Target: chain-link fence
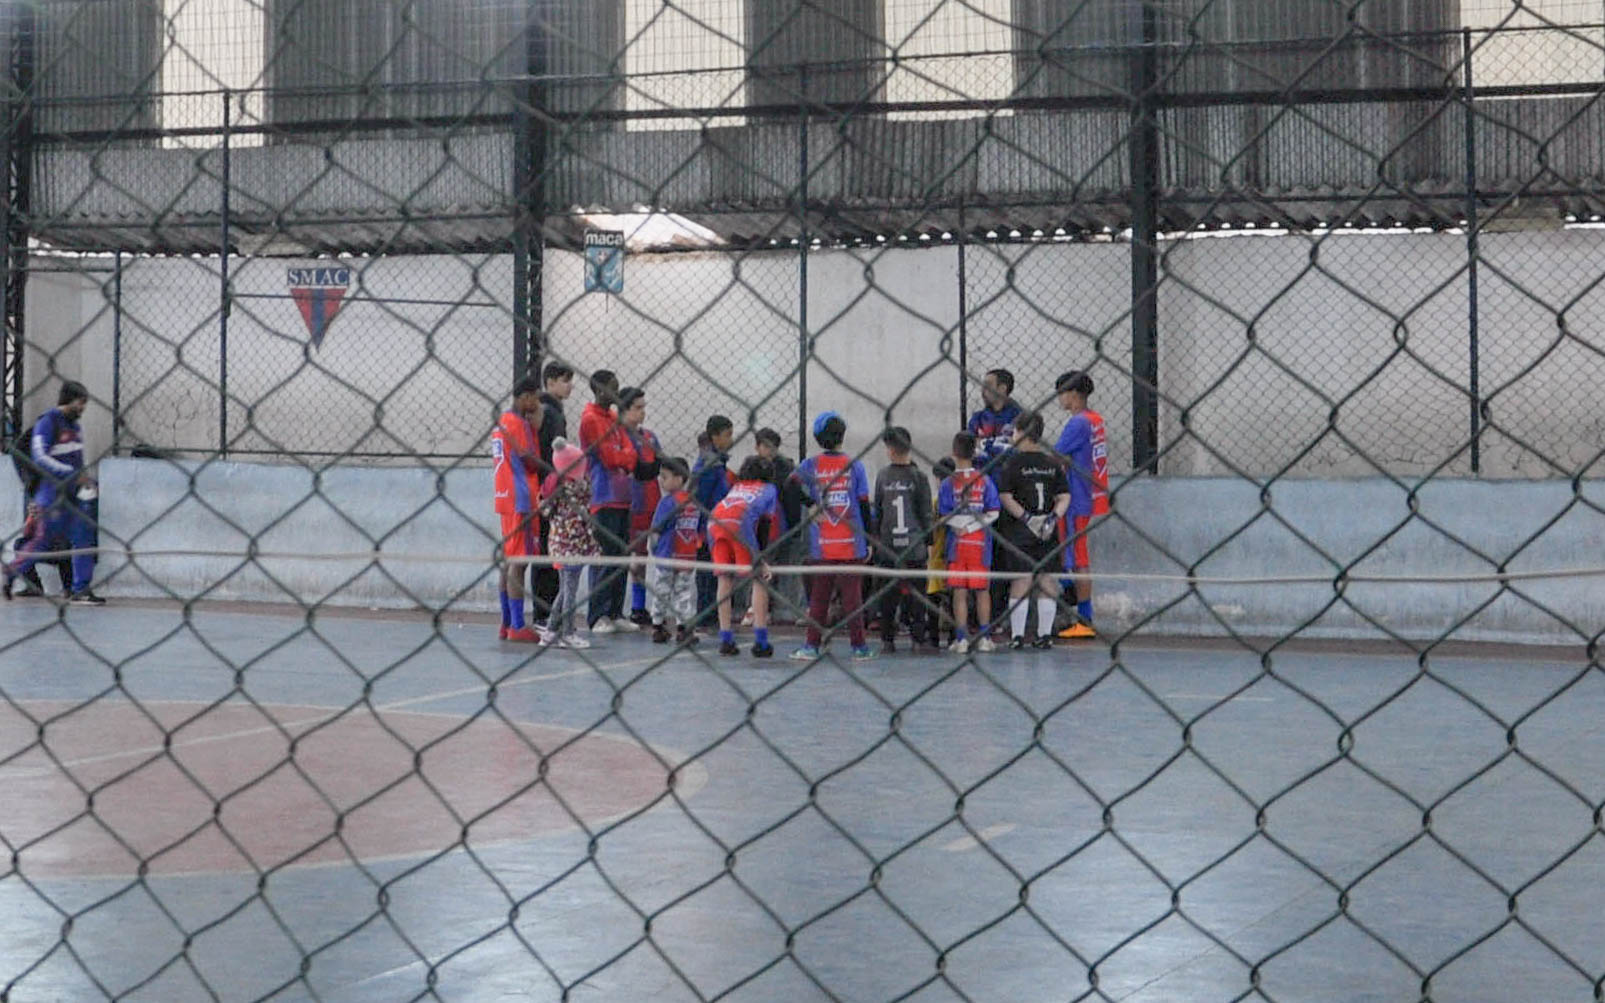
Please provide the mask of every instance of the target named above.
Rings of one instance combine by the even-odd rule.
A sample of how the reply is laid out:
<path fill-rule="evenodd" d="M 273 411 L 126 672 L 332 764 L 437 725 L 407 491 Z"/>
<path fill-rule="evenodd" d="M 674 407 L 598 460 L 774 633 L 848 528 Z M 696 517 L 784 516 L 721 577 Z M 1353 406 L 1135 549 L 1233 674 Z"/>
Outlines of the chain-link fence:
<path fill-rule="evenodd" d="M 9 553 L 0 650 L 0 999 L 1478 1000 L 1605 999 L 1605 932 L 1589 895 L 1605 873 L 1600 840 L 1601 453 L 1605 8 L 1568 0 L 1262 3 L 1231 0 L 41 0 L 4 5 L 4 431 L 21 480 L 0 490 Z M 964 472 L 963 429 L 996 368 L 1014 374 L 1014 402 L 1045 420 L 981 476 Z M 807 465 L 796 477 L 754 463 L 761 428 Z M 587 385 L 603 369 L 646 394 L 612 399 Z M 913 469 L 882 433 L 907 428 Z"/>

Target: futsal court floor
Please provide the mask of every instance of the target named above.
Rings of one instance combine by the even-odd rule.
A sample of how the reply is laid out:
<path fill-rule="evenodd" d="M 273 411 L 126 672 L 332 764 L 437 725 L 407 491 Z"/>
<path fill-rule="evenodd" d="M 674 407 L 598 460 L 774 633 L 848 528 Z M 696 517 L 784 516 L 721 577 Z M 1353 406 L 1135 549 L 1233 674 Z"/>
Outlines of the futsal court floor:
<path fill-rule="evenodd" d="M 484 619 L 261 608 L 120 603 L 89 610 L 28 601 L 0 612 L 0 987 L 5 1001 L 145 1000 L 508 1001 L 1108 1000 L 1182 1003 L 1262 997 L 1280 1001 L 1590 999 L 1605 967 L 1605 860 L 1595 807 L 1605 800 L 1605 680 L 1581 650 L 1456 647 L 1421 661 L 1401 645 L 1290 644 L 1265 656 L 1235 644 L 1135 638 L 1031 653 L 825 661 L 765 661 L 666 651 L 637 634 L 610 638 L 588 652 L 542 651 L 499 643 Z"/>

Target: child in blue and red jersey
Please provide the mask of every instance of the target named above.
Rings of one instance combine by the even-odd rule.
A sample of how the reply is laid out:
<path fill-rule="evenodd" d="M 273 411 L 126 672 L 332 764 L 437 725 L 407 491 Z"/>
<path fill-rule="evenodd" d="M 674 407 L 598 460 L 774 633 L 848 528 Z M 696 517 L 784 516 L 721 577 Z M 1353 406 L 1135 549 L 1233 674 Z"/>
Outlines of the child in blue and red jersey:
<path fill-rule="evenodd" d="M 717 596 L 721 655 L 730 656 L 740 653 L 733 636 L 731 598 L 738 573 L 753 574 L 752 593 L 755 639 L 752 654 L 759 658 L 769 658 L 774 654 L 769 638 L 767 581 L 772 574 L 760 556 L 766 542 L 771 539 L 778 519 L 779 495 L 771 481 L 772 469 L 770 462 L 754 455 L 744 462 L 735 482 L 710 513 L 708 532 L 709 549 L 713 563 L 733 567 L 717 572 Z"/>
<path fill-rule="evenodd" d="M 969 651 L 966 635 L 974 638 L 975 650 L 989 653 L 996 647 L 985 634 L 991 618 L 990 581 L 992 554 L 991 524 L 999 517 L 1001 504 L 995 482 L 973 466 L 977 445 L 975 437 L 965 431 L 954 436 L 952 448 L 955 472 L 943 481 L 938 494 L 938 510 L 947 525 L 946 551 L 955 622 L 954 650 Z M 977 623 L 971 631 L 966 630 L 968 594 L 975 591 Z"/>
<path fill-rule="evenodd" d="M 809 620 L 804 645 L 791 655 L 796 660 L 819 659 L 824 623 L 829 617 L 831 599 L 839 594 L 847 622 L 854 660 L 864 661 L 875 657 L 866 643 L 863 620 L 863 579 L 859 569 L 868 556 L 869 480 L 862 463 L 840 451 L 847 425 L 835 411 L 827 411 L 816 418 L 813 426 L 814 438 L 824 451 L 801 462 L 793 476 L 814 504 L 807 528 L 810 559 L 817 563 L 841 566 L 840 573 L 815 575 L 810 582 Z"/>
<path fill-rule="evenodd" d="M 653 517 L 661 497 L 659 481 L 661 444 L 654 432 L 639 426 L 631 427 L 630 421 L 637 413 L 637 395 L 644 398 L 644 392 L 635 388 L 626 388 L 620 391 L 621 417 L 637 452 L 637 465 L 631 487 L 630 526 L 630 554 L 646 557 Z M 647 568 L 644 562 L 631 563 L 629 578 L 630 611 L 629 622 L 642 627 L 652 624 L 652 619 L 647 607 Z M 644 400 L 639 407 L 640 416 L 644 419 Z"/>
<path fill-rule="evenodd" d="M 1092 518 L 1109 513 L 1107 435 L 1102 417 L 1089 406 L 1088 399 L 1094 388 L 1093 379 L 1086 372 L 1072 371 L 1062 374 L 1056 381 L 1055 387 L 1060 407 L 1071 415 L 1056 445 L 1056 451 L 1066 464 L 1071 503 L 1065 519 L 1064 536 L 1069 542 L 1064 551 L 1064 569 L 1073 575 L 1077 605 L 1077 621 L 1058 634 L 1063 639 L 1089 639 L 1097 636 L 1093 624 L 1092 592 L 1087 534 Z"/>
<path fill-rule="evenodd" d="M 734 424 L 730 418 L 721 414 L 713 414 L 706 420 L 705 429 L 698 437 L 698 455 L 692 468 L 689 488 L 704 513 L 710 513 L 723 498 L 735 480 L 728 468 L 729 454 L 734 442 Z M 715 604 L 717 592 L 716 577 L 708 572 L 697 572 L 697 606 L 702 615 Z M 711 560 L 711 554 L 705 549 L 700 560 Z"/>
<path fill-rule="evenodd" d="M 540 384 L 533 378 L 526 378 L 515 385 L 512 408 L 501 416 L 491 436 L 495 509 L 500 517 L 504 558 L 534 557 L 538 555 L 540 486 L 540 444 L 527 416 L 539 409 Z M 500 573 L 502 618 L 499 636 L 502 640 L 530 643 L 541 641 L 539 633 L 526 624 L 524 612 L 525 588 L 525 568 L 520 565 L 504 565 Z"/>
<path fill-rule="evenodd" d="M 692 561 L 697 559 L 703 543 L 704 513 L 686 487 L 689 480 L 689 470 L 683 458 L 671 457 L 662 460 L 658 482 L 661 496 L 650 521 L 651 555 L 659 558 Z M 651 572 L 651 591 L 654 601 L 652 642 L 661 644 L 669 641 L 668 619 L 672 616 L 676 622 L 675 640 L 679 645 L 695 646 L 696 638 L 691 626 L 696 617 L 695 572 L 653 565 Z"/>
<path fill-rule="evenodd" d="M 631 492 L 638 456 L 636 447 L 625 427 L 617 375 L 607 370 L 597 370 L 590 379 L 594 402 L 585 406 L 580 425 L 579 444 L 586 454 L 591 476 L 591 510 L 596 538 L 604 556 L 619 557 L 628 553 Z M 621 568 L 609 568 L 602 573 L 600 582 L 594 585 L 588 613 L 591 632 L 604 635 L 619 630 L 636 630 L 636 626 L 623 618 L 624 585 L 628 572 Z"/>

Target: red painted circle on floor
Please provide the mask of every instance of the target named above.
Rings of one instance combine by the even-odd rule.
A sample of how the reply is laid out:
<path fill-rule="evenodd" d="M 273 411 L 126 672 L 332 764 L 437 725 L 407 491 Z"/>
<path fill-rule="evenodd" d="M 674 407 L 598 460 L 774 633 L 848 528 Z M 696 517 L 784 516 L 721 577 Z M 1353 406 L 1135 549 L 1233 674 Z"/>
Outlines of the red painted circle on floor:
<path fill-rule="evenodd" d="M 646 748 L 631 740 L 503 719 L 364 709 L 341 714 L 326 708 L 232 703 L 208 710 L 201 704 L 97 701 L 85 707 L 37 702 L 0 706 L 0 834 L 17 854 L 12 862 L 0 858 L 0 874 L 16 866 L 27 876 L 134 875 L 144 861 L 151 875 L 246 871 L 426 854 L 457 847 L 465 836 L 474 848 L 595 824 L 642 809 L 667 790 L 668 772 Z"/>

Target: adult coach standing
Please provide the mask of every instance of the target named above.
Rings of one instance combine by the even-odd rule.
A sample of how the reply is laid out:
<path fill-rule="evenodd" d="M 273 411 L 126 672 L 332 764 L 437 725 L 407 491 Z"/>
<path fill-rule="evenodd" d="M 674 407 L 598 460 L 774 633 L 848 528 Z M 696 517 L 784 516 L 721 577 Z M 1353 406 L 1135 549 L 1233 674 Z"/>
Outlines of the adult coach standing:
<path fill-rule="evenodd" d="M 1061 638 L 1080 639 L 1097 637 L 1092 622 L 1092 584 L 1085 576 L 1090 570 L 1090 555 L 1086 535 L 1092 517 L 1109 512 L 1106 434 L 1102 417 L 1090 408 L 1088 400 L 1095 387 L 1092 378 L 1082 371 L 1071 371 L 1061 375 L 1054 384 L 1059 404 L 1070 416 L 1056 446 L 1059 456 L 1067 463 L 1071 502 L 1066 519 L 1065 567 L 1074 577 L 1078 620 L 1059 634 Z"/>
<path fill-rule="evenodd" d="M 538 434 L 540 455 L 543 465 L 542 476 L 552 471 L 553 443 L 560 438 L 567 439 L 568 433 L 564 405 L 572 392 L 575 371 L 568 365 L 555 361 L 546 363 L 542 371 L 543 389 L 539 396 L 540 412 L 535 426 Z M 560 582 L 558 570 L 549 566 L 532 566 L 533 592 L 535 600 L 535 616 L 543 619 L 556 598 Z M 540 532 L 541 554 L 549 553 L 549 526 L 543 519 Z"/>
<path fill-rule="evenodd" d="M 996 479 L 1003 457 L 1013 449 L 1014 426 L 1023 409 L 1011 399 L 1015 386 L 1015 377 L 1009 369 L 998 368 L 989 371 L 984 375 L 981 387 L 984 407 L 970 415 L 967 429 L 977 440 L 976 467 Z"/>
<path fill-rule="evenodd" d="M 84 474 L 84 444 L 79 422 L 88 404 L 88 391 L 82 384 L 68 380 L 60 389 L 57 406 L 40 417 L 32 430 L 30 449 L 32 462 L 42 474 L 33 498 L 39 516 L 33 533 L 19 549 L 15 561 L 4 569 L 3 598 L 11 600 L 14 580 L 32 568 L 39 553 L 49 549 L 55 541 L 66 539 L 73 550 L 90 551 L 95 545 L 96 527 L 87 506 L 95 500 L 95 483 Z M 80 605 L 100 605 L 105 602 L 90 589 L 95 563 L 94 553 L 86 552 L 72 556 L 72 583 L 68 601 Z"/>

